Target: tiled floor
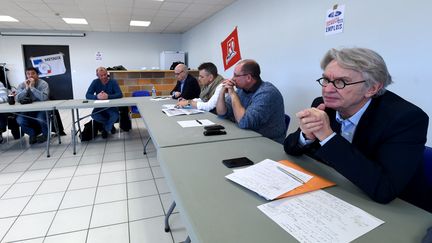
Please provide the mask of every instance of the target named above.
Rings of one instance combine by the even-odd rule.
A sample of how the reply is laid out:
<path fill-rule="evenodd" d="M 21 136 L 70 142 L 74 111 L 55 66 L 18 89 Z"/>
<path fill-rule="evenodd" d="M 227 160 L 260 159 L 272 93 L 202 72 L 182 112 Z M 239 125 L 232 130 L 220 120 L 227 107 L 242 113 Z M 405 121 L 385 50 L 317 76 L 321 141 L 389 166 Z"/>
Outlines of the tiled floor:
<path fill-rule="evenodd" d="M 148 134 L 141 119 L 134 119 L 131 131 L 113 135 L 106 140 L 99 137 L 90 142 L 78 143 L 76 156 L 72 154 L 70 131 L 70 112 L 61 112 L 62 119 L 67 135 L 62 137 L 62 145 L 56 139 L 52 142 L 50 159 L 46 157 L 45 148 L 43 144 L 29 146 L 27 141 L 23 144 L 9 136 L 9 142 L 0 145 L 0 242 L 47 243 L 57 242 L 90 243 L 100 242 L 105 243 L 151 243 L 180 242 L 186 239 L 187 233 L 176 210 L 170 219 L 171 233 L 164 233 L 164 217 L 172 201 L 165 179 L 156 158 L 156 152 L 151 142 L 148 147 L 148 154 L 143 156 L 143 142 L 147 140 Z"/>

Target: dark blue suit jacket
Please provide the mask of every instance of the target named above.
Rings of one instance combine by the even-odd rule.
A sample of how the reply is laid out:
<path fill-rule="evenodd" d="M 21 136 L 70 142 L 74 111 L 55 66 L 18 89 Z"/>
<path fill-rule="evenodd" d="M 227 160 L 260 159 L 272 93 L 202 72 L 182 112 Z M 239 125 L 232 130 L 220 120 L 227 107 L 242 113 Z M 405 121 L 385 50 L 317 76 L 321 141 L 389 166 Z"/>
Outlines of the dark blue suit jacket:
<path fill-rule="evenodd" d="M 387 203 L 398 197 L 432 212 L 432 188 L 427 183 L 423 163 L 423 155 L 427 132 L 428 122 L 428 116 L 421 109 L 387 90 L 383 95 L 373 99 L 360 120 L 351 143 L 338 134 L 321 147 L 317 141 L 305 147 L 300 147 L 298 143 L 300 129 L 290 135 L 285 139 L 284 148 L 287 153 L 293 155 L 307 154 L 314 158 L 331 166 L 357 186 L 376 202 Z M 326 109 L 333 131 L 340 133 L 340 125 L 336 120 L 336 111 L 332 109 Z M 315 107 L 324 102 L 321 97 L 314 100 L 312 106 Z"/>
<path fill-rule="evenodd" d="M 172 89 L 171 94 L 175 91 L 177 92 L 181 92 L 180 97 L 189 100 L 195 98 L 199 98 L 200 93 L 201 89 L 196 78 L 189 74 L 188 74 L 183 87 L 183 91 L 182 93 L 181 90 L 181 85 L 180 81 L 177 81 L 177 83 L 173 90 Z"/>

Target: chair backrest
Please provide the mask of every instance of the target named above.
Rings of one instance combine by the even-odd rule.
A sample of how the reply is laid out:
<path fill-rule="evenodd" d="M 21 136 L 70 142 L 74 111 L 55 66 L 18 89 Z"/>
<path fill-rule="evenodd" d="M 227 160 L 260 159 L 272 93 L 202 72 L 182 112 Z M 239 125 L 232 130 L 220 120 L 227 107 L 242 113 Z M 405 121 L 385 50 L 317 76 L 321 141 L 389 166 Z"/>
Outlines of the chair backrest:
<path fill-rule="evenodd" d="M 427 146 L 425 146 L 424 155 L 424 163 L 425 171 L 428 183 L 432 186 L 432 148 Z"/>
<path fill-rule="evenodd" d="M 289 127 L 290 119 L 289 115 L 285 114 L 285 120 L 286 132 L 288 128 Z"/>
<path fill-rule="evenodd" d="M 145 90 L 137 90 L 139 91 L 135 91 L 132 93 L 132 97 L 149 96 L 151 95 L 149 91 Z M 139 111 L 137 107 L 136 106 L 132 106 L 131 108 L 131 112 L 134 114 L 139 114 Z"/>
<path fill-rule="evenodd" d="M 132 97 L 148 96 L 150 96 L 151 95 L 149 91 L 145 90 L 137 90 L 139 91 L 135 91 L 132 93 Z"/>

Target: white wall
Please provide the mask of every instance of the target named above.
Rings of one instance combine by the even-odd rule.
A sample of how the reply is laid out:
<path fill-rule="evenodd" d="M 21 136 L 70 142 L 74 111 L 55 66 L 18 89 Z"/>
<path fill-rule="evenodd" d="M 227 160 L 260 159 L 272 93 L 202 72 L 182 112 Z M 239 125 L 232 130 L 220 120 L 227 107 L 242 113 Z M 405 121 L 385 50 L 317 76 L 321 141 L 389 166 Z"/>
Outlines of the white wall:
<path fill-rule="evenodd" d="M 181 36 L 177 34 L 154 34 L 132 33 L 111 33 L 91 32 L 85 37 L 11 37 L 0 36 L 0 63 L 6 62 L 9 70 L 8 76 L 12 84 L 17 84 L 21 82 L 25 79 L 22 50 L 22 44 L 41 45 L 68 45 L 70 53 L 74 98 L 84 98 L 87 89 L 90 83 L 95 78 L 95 69 L 99 66 L 111 67 L 118 65 L 122 65 L 130 70 L 135 70 L 144 67 L 150 68 L 159 66 L 159 53 L 165 50 L 179 50 L 181 43 Z M 95 55 L 98 51 L 102 52 L 104 58 L 100 61 L 96 61 Z"/>
<path fill-rule="evenodd" d="M 432 52 L 432 34 L 430 30 L 432 2 L 428 0 L 415 0 L 410 2 L 385 0 L 381 1 L 370 0 L 337 2 L 325 0 L 320 1 L 308 0 L 303 1 L 285 0 L 239 0 L 182 36 L 182 49 L 188 52 L 189 66 L 194 67 L 205 61 L 214 62 L 225 77 L 231 77 L 233 68 L 223 72 L 220 42 L 237 26 L 242 57 L 255 59 L 260 63 L 264 80 L 270 81 L 278 87 L 284 96 L 286 113 L 293 117 L 296 112 L 310 105 L 313 98 L 320 95 L 320 87 L 315 81 L 322 73 L 318 63 L 328 48 L 351 47 L 367 47 L 380 53 L 386 61 L 395 83 L 388 88 L 422 108 L 430 117 L 427 145 L 432 146 L 432 67 L 430 59 Z M 331 36 L 324 36 L 324 22 L 326 13 L 335 3 L 346 4 L 344 33 Z M 293 118 L 289 130 L 293 132 L 298 126 L 297 121 Z"/>

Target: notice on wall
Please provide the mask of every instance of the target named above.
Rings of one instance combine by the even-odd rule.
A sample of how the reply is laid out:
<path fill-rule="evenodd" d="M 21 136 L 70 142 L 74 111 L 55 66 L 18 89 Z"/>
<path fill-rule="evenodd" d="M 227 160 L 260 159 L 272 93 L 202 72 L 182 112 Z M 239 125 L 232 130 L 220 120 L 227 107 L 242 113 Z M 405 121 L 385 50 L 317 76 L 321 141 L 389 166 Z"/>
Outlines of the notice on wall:
<path fill-rule="evenodd" d="M 40 74 L 38 75 L 41 77 L 46 77 L 64 74 L 66 72 L 66 68 L 64 62 L 63 55 L 64 54 L 60 53 L 59 54 L 47 55 L 43 56 L 31 57 L 30 59 L 33 67 L 39 70 Z"/>
<path fill-rule="evenodd" d="M 325 28 L 325 35 L 331 35 L 335 34 L 342 33 L 344 28 L 344 19 L 345 5 L 336 5 L 333 8 L 328 10 L 326 15 Z"/>
<path fill-rule="evenodd" d="M 99 51 L 97 52 L 96 52 L 95 56 L 95 60 L 98 61 L 102 61 L 103 57 L 103 53 Z"/>

